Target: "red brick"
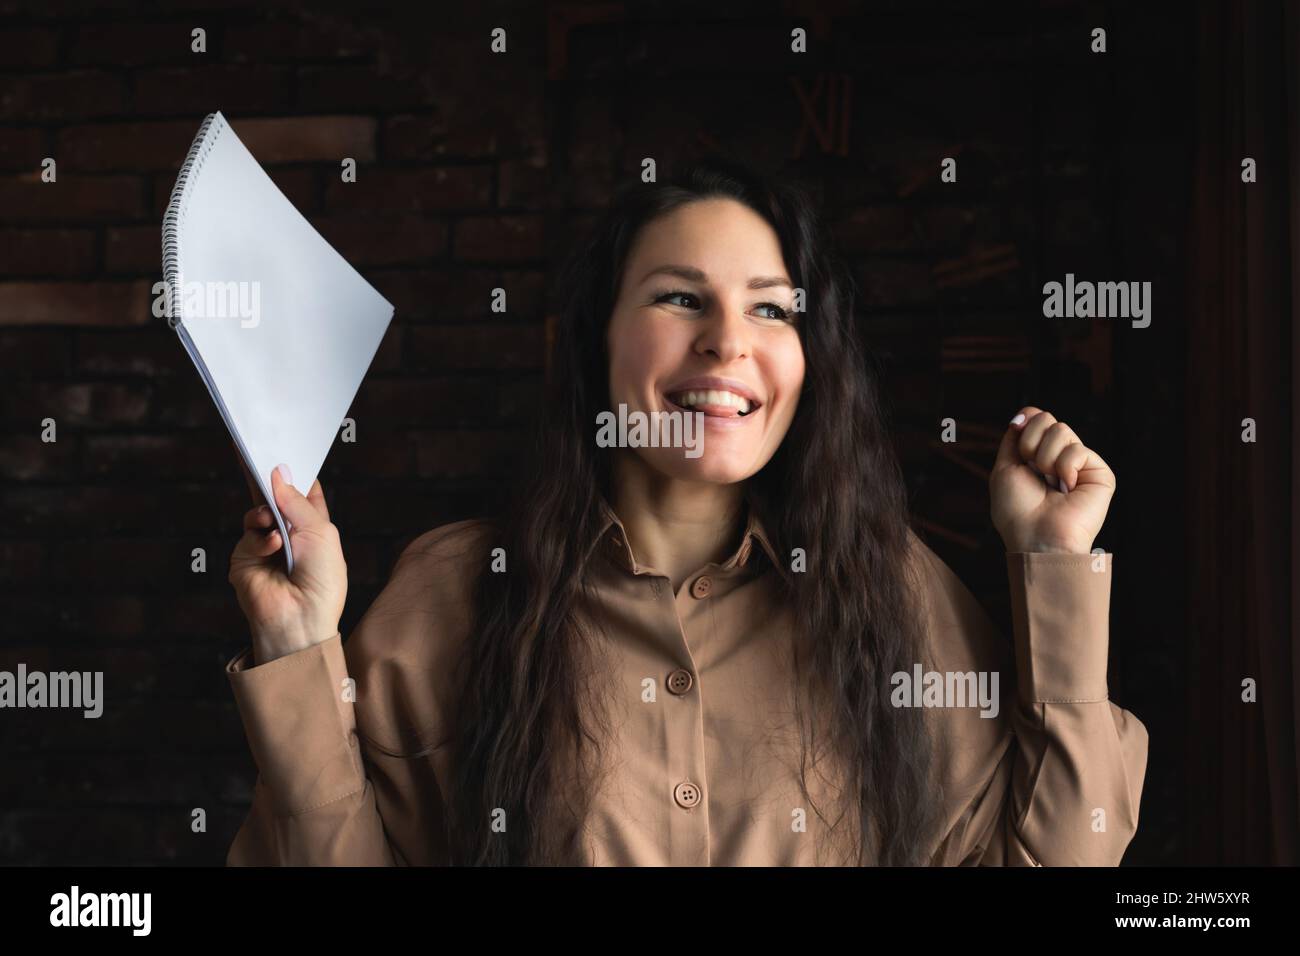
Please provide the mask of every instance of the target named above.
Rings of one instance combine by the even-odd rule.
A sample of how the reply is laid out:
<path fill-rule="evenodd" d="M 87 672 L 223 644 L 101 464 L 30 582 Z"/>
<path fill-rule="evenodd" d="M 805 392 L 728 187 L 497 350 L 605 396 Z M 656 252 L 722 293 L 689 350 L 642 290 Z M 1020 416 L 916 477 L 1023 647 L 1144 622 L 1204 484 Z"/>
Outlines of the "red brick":
<path fill-rule="evenodd" d="M 366 593 L 377 596 L 387 582 L 389 572 L 392 566 L 392 561 L 386 561 L 384 565 L 383 577 L 380 576 L 379 547 L 373 538 L 366 538 L 351 530 L 354 524 L 349 517 L 342 527 L 344 535 L 344 544 L 350 582 L 355 581 L 359 588 L 366 588 Z M 344 621 L 348 620 L 348 613 L 359 615 L 347 627 L 346 633 L 351 633 L 360 614 L 374 602 L 371 597 L 360 611 L 345 612 Z"/>
<path fill-rule="evenodd" d="M 572 211 L 550 222 L 550 231 L 548 235 L 548 248 L 564 252 L 577 247 L 580 242 L 584 242 L 592 233 L 598 218 L 597 214 Z"/>
<path fill-rule="evenodd" d="M 173 587 L 192 579 L 190 549 L 203 546 L 203 542 L 192 543 L 172 537 L 107 537 L 93 536 L 80 540 L 64 540 L 53 546 L 53 558 L 58 561 L 68 579 L 77 581 L 91 593 L 111 593 L 123 589 L 138 593 Z M 219 559 L 209 554 L 209 574 L 220 568 Z M 150 580 L 141 580 L 141 569 L 150 569 Z"/>
<path fill-rule="evenodd" d="M 17 481 L 57 479 L 68 480 L 79 476 L 80 438 L 74 434 L 56 432 L 58 440 L 54 442 L 42 442 L 40 420 L 36 419 L 30 425 L 30 433 L 7 434 L 0 444 L 0 476 Z"/>
<path fill-rule="evenodd" d="M 863 304 L 875 307 L 922 304 L 932 302 L 934 293 L 933 280 L 930 266 L 925 263 L 895 258 L 877 257 L 866 262 L 860 269 L 860 284 L 863 291 Z"/>
<path fill-rule="evenodd" d="M 861 254 L 882 251 L 896 251 L 914 249 L 917 244 L 913 232 L 912 214 L 908 207 L 900 203 L 856 208 L 837 218 L 833 225 L 834 234 L 845 251 Z"/>
<path fill-rule="evenodd" d="M 144 280 L 135 282 L 0 282 L 0 324 L 21 325 L 138 325 L 152 321 L 150 283 Z"/>
<path fill-rule="evenodd" d="M 95 267 L 95 235 L 90 230 L 50 229 L 46 230 L 24 229 L 0 229 L 0 247 L 6 251 L 0 258 L 0 276 L 75 276 L 89 274 Z"/>
<path fill-rule="evenodd" d="M 409 329 L 406 351 L 407 366 L 413 368 L 505 369 L 510 368 L 542 369 L 545 361 L 543 327 L 539 324 L 508 324 L 442 326 L 414 326 Z"/>
<path fill-rule="evenodd" d="M 137 115 L 162 114 L 191 114 L 199 116 L 219 110 L 228 117 L 242 113 L 266 113 L 283 112 L 289 108 L 291 76 L 287 69 L 260 65 L 196 65 L 179 68 L 167 68 L 138 71 L 133 75 L 134 111 Z"/>
<path fill-rule="evenodd" d="M 356 57 L 373 53 L 372 46 L 352 24 L 332 19 L 328 21 L 303 21 L 231 26 L 224 34 L 223 49 L 228 58 L 241 62 L 292 62 L 306 59 Z"/>
<path fill-rule="evenodd" d="M 77 632 L 95 634 L 95 618 L 101 614 L 115 614 L 117 620 L 128 621 L 132 616 L 129 610 L 130 603 L 139 606 L 139 599 L 126 597 L 95 597 L 65 593 L 50 595 L 26 594 L 0 596 L 0 619 L 4 619 L 10 634 L 45 630 L 53 626 L 63 633 L 70 634 Z"/>
<path fill-rule="evenodd" d="M 537 210 L 558 208 L 558 197 L 545 164 L 529 160 L 502 161 L 499 168 L 498 206 L 502 208 Z"/>
<path fill-rule="evenodd" d="M 161 632 L 182 635 L 192 633 L 195 621 L 214 621 L 239 613 L 237 606 L 232 610 L 233 592 L 212 590 L 192 593 L 179 592 L 155 598 L 149 602 L 150 615 L 154 627 Z M 239 528 L 239 524 L 232 520 L 230 531 L 235 533 Z"/>
<path fill-rule="evenodd" d="M 328 111 L 388 112 L 417 109 L 432 104 L 434 98 L 428 89 L 428 79 L 408 69 L 393 73 L 371 64 L 305 67 L 298 71 L 298 108 L 307 112 Z"/>
<path fill-rule="evenodd" d="M 185 806 L 195 792 L 218 794 L 228 784 L 221 778 L 230 772 L 208 755 L 170 755 L 165 762 L 147 754 L 127 753 L 95 756 L 42 753 L 13 759 L 11 779 L 0 785 L 0 803 L 22 807 L 36 785 L 46 798 L 41 805 L 59 807 L 61 813 L 96 814 L 100 825 L 112 826 L 114 821 L 105 814 L 137 813 L 142 794 L 150 794 L 158 805 Z M 130 674 L 142 677 L 166 674 L 168 683 L 195 688 L 193 696 L 202 696 L 198 688 L 204 688 L 209 699 L 223 688 L 229 697 L 229 687 L 211 679 L 211 657 L 174 660 L 178 655 L 170 649 L 150 649 L 161 657 L 152 667 L 147 661 L 132 662 Z M 135 848 L 120 844 L 116 835 L 108 842 L 120 846 L 121 858 L 139 862 L 154 851 L 153 844 L 166 838 L 182 845 L 189 827 L 177 827 L 175 814 L 165 813 L 156 824 L 157 834 Z M 217 807 L 212 807 L 208 817 L 209 835 L 218 832 Z M 29 846 L 22 859 L 29 862 L 37 852 L 49 852 L 50 843 L 41 848 Z M 99 804 L 114 804 L 110 810 L 84 808 L 88 794 Z M 104 666 L 75 661 L 71 666 L 77 670 L 104 670 Z M 77 847 L 72 855 L 84 859 L 87 853 L 103 853 L 97 848 Z M 138 822 L 147 825 L 143 814 Z M 112 649 L 101 652 L 111 656 Z"/>
<path fill-rule="evenodd" d="M 51 152 L 45 148 L 46 135 L 44 130 L 34 127 L 7 127 L 0 130 L 0 170 L 9 171 L 27 171 L 40 168 L 41 161 Z"/>
<path fill-rule="evenodd" d="M 420 162 L 461 158 L 480 160 L 486 157 L 496 156 L 500 149 L 501 131 L 488 118 L 471 114 L 451 123 L 441 114 L 394 116 L 385 121 L 383 136 L 385 161 Z"/>
<path fill-rule="evenodd" d="M 522 431 L 477 431 L 430 431 L 418 432 L 413 436 L 416 453 L 416 474 L 422 478 L 493 478 L 506 474 L 521 459 L 528 436 Z"/>
<path fill-rule="evenodd" d="M 539 393 L 534 383 L 518 382 L 501 383 L 482 379 L 460 379 L 421 377 L 400 379 L 372 378 L 364 382 L 349 413 L 361 424 L 366 421 L 374 423 L 371 427 L 393 428 L 405 425 L 438 425 L 443 427 L 493 423 L 514 418 L 535 402 Z"/>
<path fill-rule="evenodd" d="M 29 540 L 0 540 L 0 590 L 8 591 L 24 584 L 44 580 L 47 571 L 49 559 L 49 548 L 44 542 Z"/>
<path fill-rule="evenodd" d="M 56 61 L 58 49 L 58 34 L 56 30 L 45 28 L 26 28 L 8 27 L 0 31 L 0 62 L 11 68 L 43 67 L 53 65 Z"/>
<path fill-rule="evenodd" d="M 468 217 L 456 222 L 453 253 L 455 259 L 465 261 L 481 260 L 502 261 L 537 259 L 544 257 L 543 240 L 543 221 L 541 216 L 515 215 Z"/>
<path fill-rule="evenodd" d="M 428 481 L 419 483 L 388 483 L 381 494 L 376 494 L 373 488 L 355 485 L 340 488 L 334 508 L 356 527 L 365 527 L 367 534 L 378 534 L 386 537 L 407 532 L 412 526 L 429 528 L 429 523 L 420 519 L 435 507 L 444 495 Z M 345 540 L 345 554 L 349 549 L 349 543 Z M 352 560 L 348 553 L 349 573 Z"/>
<path fill-rule="evenodd" d="M 507 291 L 507 315 L 516 317 L 541 318 L 545 308 L 548 283 L 547 274 L 541 271 L 522 269 L 511 269 L 502 271 L 499 285 Z M 498 315 L 490 312 L 485 314 L 491 316 Z"/>
<path fill-rule="evenodd" d="M 391 169 L 379 167 L 362 167 L 358 169 L 356 182 L 343 182 L 337 171 L 328 181 L 325 203 L 328 209 L 415 213 L 470 209 L 481 210 L 491 205 L 492 185 L 492 169 L 486 166 L 425 169 Z"/>
<path fill-rule="evenodd" d="M 218 455 L 217 466 L 221 478 L 216 482 L 185 482 L 169 492 L 168 498 L 175 510 L 169 517 L 169 528 L 179 533 L 207 536 L 224 527 L 228 528 L 228 546 L 223 545 L 223 554 L 227 555 L 241 533 L 242 516 L 253 503 L 239 468 L 236 455 L 223 425 L 207 431 L 212 449 L 225 448 L 224 460 Z"/>
<path fill-rule="evenodd" d="M 433 158 L 510 158 L 543 156 L 546 152 L 546 104 L 541 74 L 528 68 L 522 58 L 474 55 L 467 69 L 434 79 L 435 89 L 472 90 L 476 81 L 465 78 L 472 75 L 485 92 L 508 91 L 508 95 L 467 95 L 446 99 L 439 114 L 446 133 L 434 145 Z M 434 65 L 445 74 L 445 67 Z"/>
<path fill-rule="evenodd" d="M 500 320 L 507 316 L 524 317 L 540 315 L 547 276 L 539 271 L 458 268 L 448 270 L 415 270 L 372 272 L 367 277 L 394 306 L 398 317 L 405 321 Z M 499 287 L 506 290 L 508 312 L 491 313 L 491 290 Z"/>
<path fill-rule="evenodd" d="M 156 326 L 141 329 L 77 330 L 74 334 L 74 349 L 73 368 L 78 375 L 94 376 L 109 375 L 136 375 L 152 378 L 176 374 L 195 374 L 192 364 L 185 354 L 175 332 L 169 329 L 161 333 Z"/>
<path fill-rule="evenodd" d="M 63 328 L 0 328 L 0 371 L 7 380 L 14 378 L 50 378 L 67 374 L 71 331 Z"/>
<path fill-rule="evenodd" d="M 7 121 L 58 120 L 92 118 L 125 113 L 128 94 L 125 81 L 115 74 L 96 71 L 68 71 L 70 72 L 7 76 L 0 96 L 0 119 Z"/>
<path fill-rule="evenodd" d="M 587 164 L 576 162 L 571 166 L 567 178 L 568 200 L 576 209 L 602 209 L 608 205 L 616 193 L 615 175 L 606 160 L 602 159 L 595 163 Z"/>
<path fill-rule="evenodd" d="M 79 533 L 91 527 L 99 534 L 154 530 L 158 519 L 158 494 L 144 485 L 132 487 L 94 486 L 79 484 L 73 488 L 41 485 L 14 487 L 0 493 L 0 520 L 7 527 L 20 529 L 25 534 Z M 169 494 L 169 507 L 180 506 L 174 497 Z"/>
<path fill-rule="evenodd" d="M 115 478 L 169 479 L 219 478 L 228 473 L 231 459 L 234 454 L 229 442 L 211 432 L 190 430 L 165 434 L 89 435 L 84 439 L 83 468 L 86 476 L 107 476 Z"/>
<path fill-rule="evenodd" d="M 107 230 L 105 237 L 105 272 L 111 275 L 138 275 L 143 274 L 161 276 L 162 245 L 160 225 L 119 227 Z"/>
<path fill-rule="evenodd" d="M 144 209 L 143 180 L 128 176 L 82 176 L 63 171 L 60 163 L 57 181 L 50 183 L 41 182 L 39 172 L 0 178 L 0 209 L 6 221 L 12 223 L 63 224 L 93 221 L 137 219 Z"/>
<path fill-rule="evenodd" d="M 495 273 L 481 271 L 471 274 L 466 271 L 405 270 L 397 271 L 371 272 L 368 277 L 377 290 L 394 305 L 395 315 L 401 321 L 437 319 L 446 320 L 471 317 L 486 301 L 480 290 L 485 287 L 490 289 Z"/>
<path fill-rule="evenodd" d="M 161 426 L 188 427 L 225 428 L 216 407 L 179 341 L 177 334 L 169 331 L 178 354 L 178 362 L 184 363 L 187 373 L 156 380 L 153 384 L 153 391 L 156 423 Z"/>
<path fill-rule="evenodd" d="M 542 373 L 538 372 L 519 377 L 512 376 L 508 381 L 500 382 L 497 387 L 499 391 L 498 404 L 500 411 L 500 421 L 512 423 L 531 422 L 536 415 L 539 404 L 544 398 L 544 385 Z"/>
<path fill-rule="evenodd" d="M 437 114 L 396 116 L 385 120 L 382 133 L 383 153 L 385 161 L 426 162 L 438 158 L 443 151 L 442 147 L 448 134 L 447 124 L 442 116 Z M 488 149 L 474 151 L 480 154 L 487 154 Z"/>
<path fill-rule="evenodd" d="M 197 118 L 193 120 L 159 121 L 85 125 L 69 127 L 59 132 L 55 155 L 60 167 L 73 170 L 124 171 L 179 170 L 202 122 Z"/>
<path fill-rule="evenodd" d="M 394 542 L 393 558 L 383 564 L 385 575 L 390 574 L 393 563 L 407 546 L 424 532 L 464 518 L 481 518 L 491 512 L 484 507 L 484 492 L 503 483 L 498 482 L 476 481 L 449 487 L 440 481 L 419 481 L 415 487 L 422 490 L 431 485 L 436 489 L 432 496 L 425 496 L 417 501 L 417 508 L 398 516 L 394 535 L 388 538 Z M 370 494 L 364 497 L 373 501 L 381 496 Z"/>
<path fill-rule="evenodd" d="M 393 371 L 401 368 L 406 332 L 405 326 L 398 322 L 392 322 L 378 348 L 370 366 L 370 372 L 376 372 Z"/>
<path fill-rule="evenodd" d="M 139 597 L 128 595 L 88 595 L 83 603 L 85 610 L 85 620 L 97 628 L 88 632 L 97 637 L 137 636 L 144 626 L 145 616 L 145 604 Z"/>
<path fill-rule="evenodd" d="M 318 181 L 325 169 L 316 167 L 302 168 L 288 168 L 273 167 L 267 170 L 272 180 L 291 203 L 306 216 L 320 209 Z"/>
<path fill-rule="evenodd" d="M 352 116 L 309 116 L 266 119 L 244 119 L 230 121 L 233 129 L 252 154 L 263 164 L 294 162 L 328 162 L 337 166 L 345 158 L 355 158 L 358 164 L 372 162 L 375 157 L 376 120 L 370 117 Z"/>
<path fill-rule="evenodd" d="M 166 63 L 200 64 L 212 54 L 215 31 L 197 16 L 173 23 L 85 23 L 75 29 L 69 54 L 73 64 L 127 67 Z M 207 28 L 207 53 L 192 52 L 192 29 L 200 26 Z"/>
<path fill-rule="evenodd" d="M 337 439 L 329 455 L 330 466 L 358 474 L 359 480 L 367 482 L 377 478 L 409 478 L 413 472 L 413 459 L 411 443 L 406 431 L 392 431 L 388 424 L 369 417 L 360 417 L 350 412 L 356 423 L 355 443 L 345 443 Z M 322 478 L 322 485 L 327 484 L 326 479 Z"/>
<path fill-rule="evenodd" d="M 619 95 L 611 90 L 588 87 L 578 92 L 570 106 L 572 112 L 570 124 L 573 145 L 569 155 L 571 162 L 585 167 L 600 164 L 609 165 L 610 147 L 621 143 L 622 135 Z"/>
<path fill-rule="evenodd" d="M 146 812 L 139 804 L 117 808 L 80 805 L 76 830 L 96 833 L 94 841 L 75 835 L 68 825 L 69 810 L 32 797 L 30 787 L 25 800 L 5 816 L 5 849 L 11 866 L 20 861 L 31 866 L 108 866 L 126 864 L 174 864 L 174 858 L 163 854 L 184 851 L 193 854 L 205 842 L 188 831 L 188 818 L 178 835 L 177 818 L 168 813 Z M 23 751 L 40 753 L 68 745 L 67 741 L 42 726 L 42 737 L 23 737 L 17 742 Z M 229 817 L 234 816 L 238 825 L 239 811 L 213 805 L 211 817 L 212 832 L 227 832 L 216 827 L 229 825 Z M 110 740 L 130 740 L 128 728 L 114 727 L 114 735 L 105 737 Z M 80 723 L 96 724 L 95 731 L 108 735 L 103 719 Z M 220 853 L 208 853 L 209 857 L 220 857 Z M 100 757 L 106 763 L 114 758 Z"/>
<path fill-rule="evenodd" d="M 6 422 L 29 427 L 39 439 L 42 420 L 49 416 L 54 419 L 59 430 L 69 425 L 102 425 L 144 422 L 148 411 L 150 390 L 147 386 L 103 383 L 85 384 L 9 383 L 5 394 L 0 399 Z M 67 437 L 66 433 L 58 438 L 61 443 Z"/>
<path fill-rule="evenodd" d="M 313 224 L 333 247 L 354 266 L 411 264 L 426 264 L 445 253 L 447 246 L 447 228 L 445 223 L 436 220 L 411 217 L 381 218 L 374 217 L 332 216 L 328 217 L 312 217 Z"/>
<path fill-rule="evenodd" d="M 472 281 L 448 272 L 439 272 L 432 269 L 403 269 L 399 271 L 376 272 L 372 270 L 367 275 L 371 284 L 379 290 L 382 297 L 393 303 L 395 321 L 430 319 L 435 315 L 445 316 L 449 319 L 467 316 L 473 307 Z"/>

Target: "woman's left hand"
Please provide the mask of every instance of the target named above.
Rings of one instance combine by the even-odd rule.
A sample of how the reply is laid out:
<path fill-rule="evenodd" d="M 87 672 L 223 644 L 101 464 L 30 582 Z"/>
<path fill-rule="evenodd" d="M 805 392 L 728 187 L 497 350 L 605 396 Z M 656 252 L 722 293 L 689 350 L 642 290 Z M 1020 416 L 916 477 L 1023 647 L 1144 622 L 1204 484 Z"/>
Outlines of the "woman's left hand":
<path fill-rule="evenodd" d="M 991 516 L 1008 552 L 1053 551 L 1088 554 L 1104 520 L 1117 483 L 1113 472 L 1097 453 L 1083 445 L 1073 430 L 1046 411 L 1030 406 L 1024 407 L 1008 427 L 999 448 L 990 478 Z"/>

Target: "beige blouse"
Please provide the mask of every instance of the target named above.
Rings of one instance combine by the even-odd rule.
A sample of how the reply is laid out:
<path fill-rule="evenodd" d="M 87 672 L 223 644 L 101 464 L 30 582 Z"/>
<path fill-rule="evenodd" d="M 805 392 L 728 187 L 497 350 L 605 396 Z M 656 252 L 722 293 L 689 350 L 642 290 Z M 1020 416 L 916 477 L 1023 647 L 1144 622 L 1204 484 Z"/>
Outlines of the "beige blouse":
<path fill-rule="evenodd" d="M 790 613 L 775 598 L 775 573 L 792 573 L 753 516 L 736 553 L 689 576 L 675 593 L 665 575 L 637 563 L 617 517 L 609 508 L 593 566 L 593 594 L 605 616 L 616 719 L 611 773 L 603 777 L 589 817 L 586 862 L 595 865 L 833 865 L 836 835 L 812 809 L 798 776 L 798 737 L 791 722 Z M 1014 634 L 1008 643 L 948 566 L 913 535 L 913 552 L 928 585 L 924 609 L 930 650 L 917 694 L 926 711 L 942 730 L 943 827 L 929 857 L 935 865 L 1117 865 L 1136 829 L 1148 751 L 1148 731 L 1134 715 L 1109 701 L 1106 676 L 1112 555 L 1007 554 Z M 229 865 L 435 865 L 448 863 L 440 825 L 454 738 L 452 660 L 467 635 L 472 576 L 491 562 L 482 524 L 463 522 L 427 532 L 402 552 L 389 582 L 344 644 L 339 634 L 308 649 L 254 667 L 248 647 L 226 666 L 258 773 L 252 806 L 228 853 Z M 927 671 L 986 677 L 983 701 L 940 696 L 960 680 L 927 685 Z M 750 558 L 756 544 L 771 563 Z"/>

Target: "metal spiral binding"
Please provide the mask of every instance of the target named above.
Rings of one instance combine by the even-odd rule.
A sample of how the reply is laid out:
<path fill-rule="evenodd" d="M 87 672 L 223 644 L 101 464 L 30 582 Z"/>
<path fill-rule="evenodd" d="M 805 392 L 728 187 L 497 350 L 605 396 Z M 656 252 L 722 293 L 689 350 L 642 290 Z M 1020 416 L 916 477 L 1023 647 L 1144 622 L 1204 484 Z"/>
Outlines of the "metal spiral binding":
<path fill-rule="evenodd" d="M 205 158 L 224 126 L 224 119 L 219 112 L 206 116 L 180 169 L 164 215 L 162 231 L 163 277 L 167 287 L 167 321 L 170 328 L 175 329 L 180 325 L 180 231 L 184 221 L 186 187 L 192 175 L 196 175 Z M 219 123 L 211 141 L 207 141 L 213 123 Z"/>

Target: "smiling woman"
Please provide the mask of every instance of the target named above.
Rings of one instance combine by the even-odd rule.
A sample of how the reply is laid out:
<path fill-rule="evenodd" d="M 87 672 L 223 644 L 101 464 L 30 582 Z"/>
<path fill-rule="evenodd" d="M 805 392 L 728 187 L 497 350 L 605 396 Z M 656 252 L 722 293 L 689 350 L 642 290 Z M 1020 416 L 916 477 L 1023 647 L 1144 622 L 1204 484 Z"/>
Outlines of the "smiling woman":
<path fill-rule="evenodd" d="M 798 404 L 806 365 L 792 301 L 793 290 L 777 235 L 753 208 L 733 198 L 716 197 L 685 203 L 662 215 L 631 244 L 606 333 L 610 401 L 645 410 L 689 408 L 704 413 L 708 453 L 686 465 L 671 454 L 615 457 L 620 487 L 665 479 L 688 482 L 710 494 L 714 514 L 734 513 L 744 492 L 743 482 L 769 461 L 788 429 Z"/>
<path fill-rule="evenodd" d="M 304 544 L 294 581 L 280 578 L 265 517 L 250 512 L 230 576 L 254 625 L 254 646 L 227 667 L 261 775 L 253 807 L 230 852 L 230 863 L 566 863 L 678 865 L 1118 863 L 1135 829 L 1148 748 L 1145 727 L 1108 699 L 1106 680 L 1110 555 L 1089 553 L 1115 485 L 1109 467 L 1049 413 L 1027 406 L 1007 424 L 990 483 L 992 517 L 1007 546 L 1014 634 L 1007 643 L 959 580 L 910 530 L 906 492 L 856 320 L 854 283 L 804 192 L 729 161 L 695 163 L 668 182 L 627 187 L 563 271 L 552 391 L 543 407 L 534 464 L 522 469 L 511 511 L 495 522 L 468 521 L 425 533 L 402 554 L 389 583 L 344 646 L 337 629 L 342 553 L 317 483 L 306 498 L 277 477 L 274 493 Z M 591 425 L 617 408 L 649 416 L 694 413 L 704 421 L 704 453 L 596 441 Z M 968 675 L 974 686 L 1015 689 L 999 704 L 900 706 L 894 675 L 928 672 Z"/>

